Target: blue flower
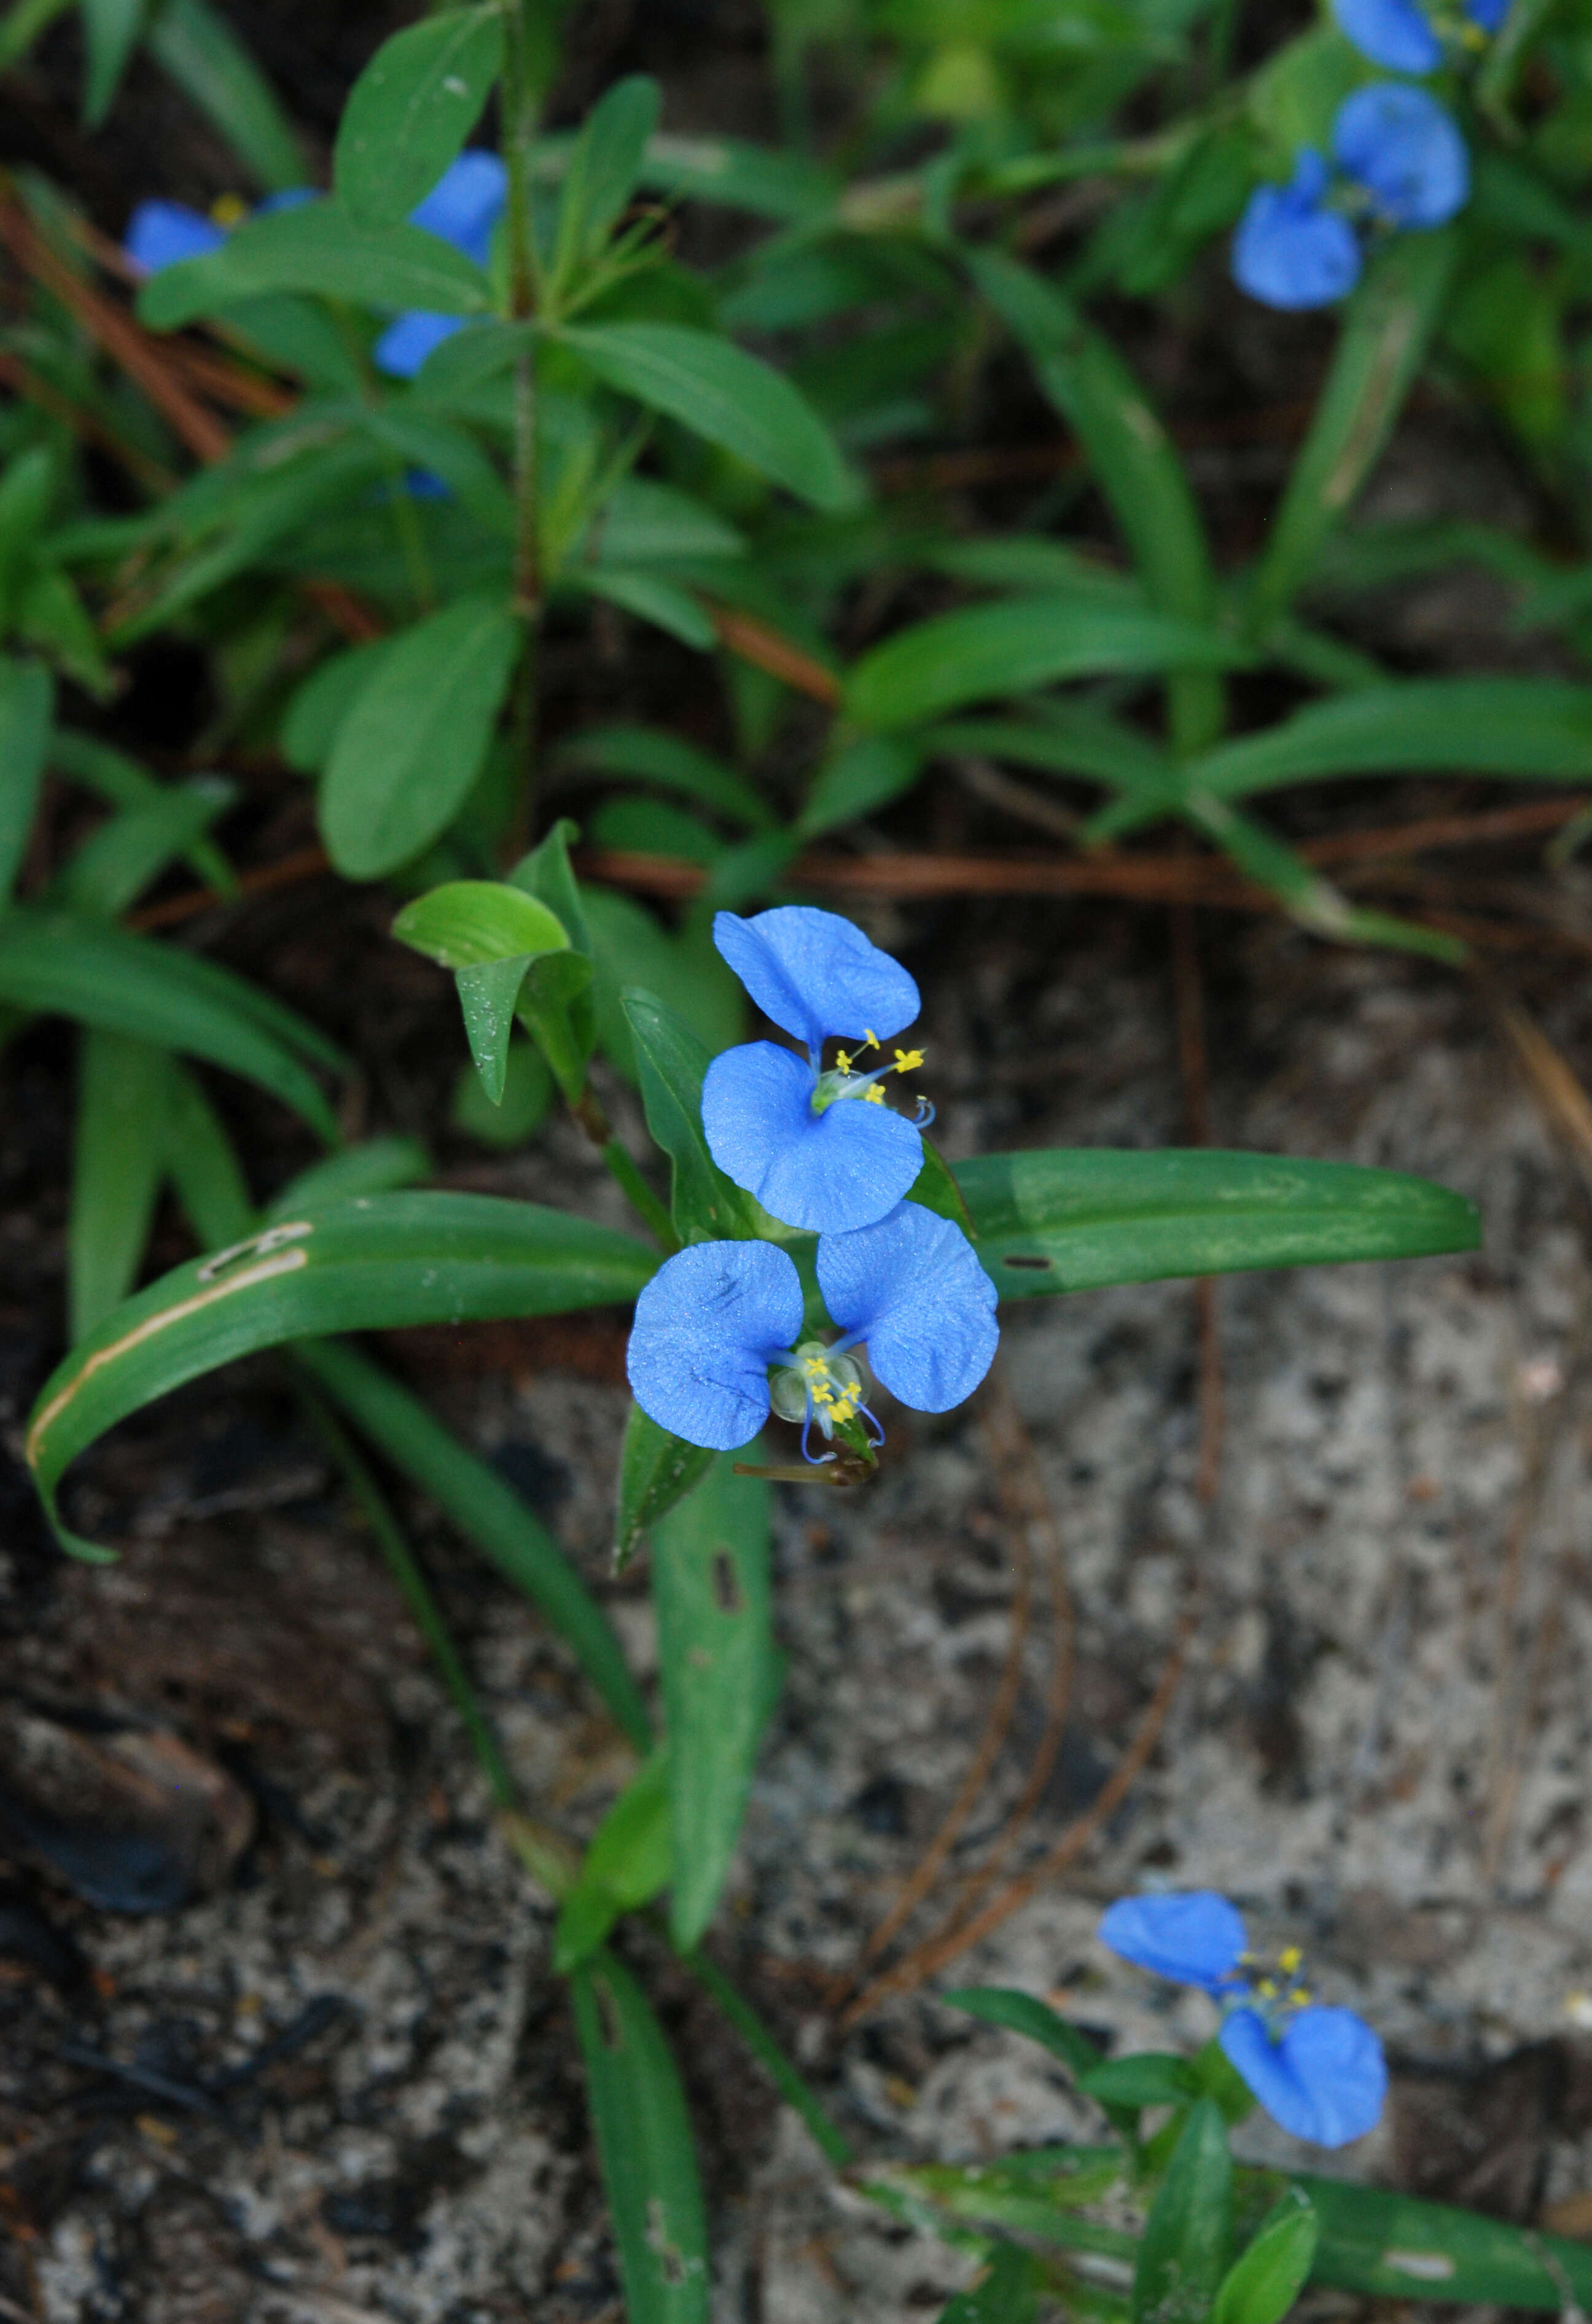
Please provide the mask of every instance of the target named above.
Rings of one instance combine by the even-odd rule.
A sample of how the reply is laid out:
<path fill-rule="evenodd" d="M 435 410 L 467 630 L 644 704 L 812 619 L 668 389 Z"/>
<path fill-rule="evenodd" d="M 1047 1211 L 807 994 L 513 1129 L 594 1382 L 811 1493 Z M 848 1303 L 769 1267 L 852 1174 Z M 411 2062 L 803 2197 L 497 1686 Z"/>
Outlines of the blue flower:
<path fill-rule="evenodd" d="M 152 198 L 137 204 L 129 221 L 122 250 L 129 263 L 141 274 L 152 274 L 171 264 L 207 254 L 224 243 L 227 230 L 214 219 L 183 204 Z"/>
<path fill-rule="evenodd" d="M 1392 226 L 1428 230 L 1444 223 L 1462 208 L 1469 194 L 1469 159 L 1464 141 L 1451 116 L 1428 91 L 1397 83 L 1381 81 L 1353 93 L 1339 109 L 1334 126 L 1334 155 L 1342 171 L 1369 192 L 1379 216 Z"/>
<path fill-rule="evenodd" d="M 627 1353 L 627 1373 L 638 1403 L 660 1426 L 702 1447 L 736 1450 L 755 1437 L 769 1414 L 768 1366 L 791 1360 L 803 1319 L 803 1296 L 796 1268 L 787 1253 L 769 1242 L 743 1240 L 706 1242 L 683 1249 L 662 1266 L 640 1296 Z"/>
<path fill-rule="evenodd" d="M 823 1066 L 823 1041 L 836 1035 L 874 1048 L 916 1019 L 920 1004 L 916 985 L 907 972 L 842 917 L 808 907 L 782 907 L 744 920 L 724 911 L 714 918 L 714 944 L 766 1014 L 805 1046 L 806 1056 L 765 1040 L 734 1047 L 714 1059 L 704 1082 L 703 1125 L 713 1158 L 734 1183 L 753 1194 L 774 1216 L 799 1229 L 829 1234 L 863 1228 L 883 1218 L 904 1197 L 923 1166 L 920 1130 L 933 1116 L 925 1106 L 913 1121 L 885 1108 L 881 1084 L 887 1074 L 916 1071 L 923 1053 L 897 1049 L 893 1064 L 861 1073 L 843 1048 L 830 1071 Z"/>
<path fill-rule="evenodd" d="M 1265 185 L 1256 189 L 1238 224 L 1232 249 L 1232 272 L 1241 289 L 1268 306 L 1289 311 L 1306 310 L 1331 303 L 1353 288 L 1361 272 L 1361 249 L 1348 220 L 1323 204 L 1328 184 L 1328 168 L 1321 155 L 1308 148 L 1299 154 L 1293 180 L 1288 186 Z"/>
<path fill-rule="evenodd" d="M 992 1314 L 997 1294 L 959 1228 L 916 1205 L 904 1203 L 888 1218 L 863 1231 L 820 1239 L 816 1261 L 820 1286 L 842 1336 L 833 1343 L 802 1338 L 803 1300 L 796 1267 L 787 1252 L 765 1241 L 713 1241 L 690 1247 L 667 1260 L 638 1299 L 626 1369 L 638 1402 L 659 1425 L 704 1448 L 732 1451 L 750 1442 L 773 1410 L 803 1425 L 803 1453 L 816 1463 L 834 1456 L 811 1452 L 809 1440 L 814 1423 L 828 1442 L 838 1426 L 860 1418 L 877 1443 L 884 1433 L 862 1400 L 864 1375 L 850 1351 L 866 1342 L 874 1372 L 899 1400 L 923 1411 L 945 1411 L 971 1393 L 989 1367 L 998 1333 Z"/>
<path fill-rule="evenodd" d="M 1339 29 L 1368 60 L 1392 70 L 1424 75 L 1437 69 L 1443 61 L 1443 44 L 1426 8 L 1416 0 L 1332 0 L 1332 13 Z M 1478 45 L 1485 36 L 1496 32 L 1507 13 L 1509 0 L 1464 0 L 1463 15 L 1468 22 L 1459 33 L 1468 45 Z"/>
<path fill-rule="evenodd" d="M 994 1315 L 998 1293 L 957 1224 L 911 1202 L 903 1202 L 883 1220 L 860 1231 L 821 1237 L 816 1259 L 818 1280 L 829 1314 L 844 1335 L 840 1350 L 865 1342 L 871 1370 L 893 1396 L 916 1410 L 936 1413 L 949 1410 L 970 1396 L 989 1369 L 999 1336 Z"/>
<path fill-rule="evenodd" d="M 1373 2029 L 1350 2011 L 1315 2004 L 1297 1980 L 1302 1958 L 1293 1947 L 1280 1955 L 1274 1975 L 1260 1971 L 1247 1950 L 1244 1923 L 1232 1904 L 1213 1891 L 1121 1899 L 1102 1916 L 1098 1934 L 1110 1949 L 1164 1977 L 1201 1987 L 1221 2001 L 1225 2014 L 1219 2038 L 1224 2054 L 1266 2111 L 1292 2135 L 1332 2148 L 1368 2133 L 1381 2116 L 1388 2080 L 1380 2041 Z"/>
<path fill-rule="evenodd" d="M 458 155 L 434 189 L 410 214 L 410 223 L 439 236 L 483 268 L 488 263 L 492 234 L 506 201 L 507 171 L 500 157 L 483 151 L 471 150 Z M 377 343 L 373 357 L 379 368 L 394 377 L 413 378 L 434 348 L 465 326 L 466 318 L 412 309 L 398 317 Z"/>

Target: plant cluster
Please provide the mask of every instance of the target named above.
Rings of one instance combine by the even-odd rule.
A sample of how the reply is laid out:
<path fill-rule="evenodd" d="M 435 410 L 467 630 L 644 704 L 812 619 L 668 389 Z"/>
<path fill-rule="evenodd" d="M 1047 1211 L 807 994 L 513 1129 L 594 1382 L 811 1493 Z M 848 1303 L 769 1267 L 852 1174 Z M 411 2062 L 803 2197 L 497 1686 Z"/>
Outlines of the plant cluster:
<path fill-rule="evenodd" d="M 227 140 L 244 183 L 206 211 L 138 188 L 114 240 L 38 172 L 0 183 L 0 231 L 16 284 L 0 341 L 0 976 L 8 1032 L 51 1015 L 78 1026 L 67 1350 L 32 1415 L 26 1456 L 66 1548 L 102 1558 L 59 1507 L 68 1465 L 131 1412 L 242 1354 L 277 1350 L 435 1653 L 516 1851 L 557 1906 L 555 1963 L 568 1980 L 632 2324 L 702 2324 L 711 2282 L 705 2213 L 680 2077 L 620 1926 L 645 1915 L 704 1985 L 833 2161 L 887 2209 L 967 2249 L 984 2271 L 946 2324 L 1020 2324 L 1050 2310 L 1145 2324 L 1275 2324 L 1305 2284 L 1550 2310 L 1592 2289 L 1577 2248 L 1342 2181 L 1236 2165 L 1227 2135 L 1256 2101 L 1296 2136 L 1338 2146 L 1375 2123 L 1386 2075 L 1372 2029 L 1302 1987 L 1296 1956 L 1256 1964 L 1225 1899 L 1136 1895 L 1105 1916 L 1104 1944 L 1212 1997 L 1221 2024 L 1199 2055 L 1113 2057 L 1030 1996 L 975 1988 L 945 1998 L 1045 2048 L 1101 2110 L 1114 2140 L 955 2166 L 868 2168 L 704 1950 L 778 1686 L 768 1554 L 773 1487 L 867 1488 L 887 1429 L 871 1399 L 948 1413 L 989 1371 L 1002 1304 L 1107 1284 L 1468 1249 L 1477 1222 L 1458 1196 L 1398 1174 L 1219 1152 L 1014 1151 L 949 1164 L 930 1141 L 915 979 L 819 896 L 860 868 L 836 837 L 915 813 L 919 788 L 962 774 L 1074 839 L 1077 865 L 1134 873 L 1133 834 L 1171 824 L 1237 893 L 1322 938 L 1464 964 L 1486 926 L 1363 904 L 1256 805 L 1265 794 L 1409 772 L 1585 788 L 1592 762 L 1592 688 L 1579 677 L 1406 674 L 1346 634 L 1342 605 L 1370 583 L 1479 562 L 1574 673 L 1592 606 L 1584 317 L 1592 286 L 1592 5 L 1584 0 L 1342 0 L 1281 38 L 1228 0 L 769 1 L 782 143 L 673 134 L 651 78 L 619 78 L 576 124 L 553 126 L 564 14 L 555 0 L 437 5 L 384 41 L 351 90 L 324 171 L 210 0 L 80 0 L 87 119 L 103 120 L 140 45 Z M 226 827 L 243 761 L 303 786 L 316 868 L 391 896 L 393 937 L 455 980 L 465 1038 L 453 1123 L 507 1148 L 566 1107 L 630 1206 L 630 1231 L 543 1205 L 442 1190 L 415 1139 L 345 1139 L 328 1093 L 359 1062 L 265 988 L 158 929 L 171 905 L 244 890 Z M 600 1605 L 524 1501 L 351 1335 L 402 1324 L 545 1315 L 634 1302 L 615 1554 L 649 1544 L 662 1678 L 649 1705 Z M 584 1851 L 528 1813 L 372 1459 L 430 1498 L 562 1637 L 637 1757 L 637 1773 Z M 1138 361 L 1146 324 L 1173 327 L 1229 277 L 1271 309 L 1338 309 L 1300 330 L 1324 366 L 1259 551 L 1229 558 Z M 1354 525 L 1353 506 L 1420 383 L 1487 416 L 1545 516 L 1540 541 L 1483 524 Z M 1078 456 L 1013 521 L 981 529 L 954 494 L 883 490 L 888 465 L 964 438 L 998 386 L 1048 404 Z M 122 671 L 161 638 L 205 656 L 216 709 L 179 769 L 151 769 L 116 723 Z M 652 716 L 571 721 L 548 685 L 554 648 L 659 657 Z M 266 1092 L 322 1150 L 263 1200 L 207 1074 Z M 0 29 L 0 67 L 19 68 L 72 0 L 16 0 Z M 156 1201 L 170 1187 L 198 1255 L 145 1282 Z M 736 221 L 728 261 L 691 263 L 698 207 Z M 638 1155 L 613 1127 L 614 1077 L 638 1092 L 651 1145 Z M 861 92 L 842 121 L 814 126 L 836 80 Z M 790 1042 L 748 1038 L 748 1001 Z M 1592 826 L 1567 801 L 1561 856 Z"/>

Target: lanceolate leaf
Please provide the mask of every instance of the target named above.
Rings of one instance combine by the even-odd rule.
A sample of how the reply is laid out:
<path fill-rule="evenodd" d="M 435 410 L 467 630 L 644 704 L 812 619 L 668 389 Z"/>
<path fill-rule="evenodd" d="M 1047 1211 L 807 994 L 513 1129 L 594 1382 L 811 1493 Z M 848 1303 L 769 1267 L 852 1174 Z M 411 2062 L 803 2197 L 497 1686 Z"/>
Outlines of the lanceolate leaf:
<path fill-rule="evenodd" d="M 577 1879 L 562 1902 L 555 1935 L 553 1966 L 557 1974 L 568 1974 L 600 1946 L 621 1914 L 648 1904 L 666 1887 L 672 1871 L 667 1746 L 656 1749 L 603 1818 L 587 1849 Z"/>
<path fill-rule="evenodd" d="M 785 377 L 731 343 L 712 334 L 670 324 L 618 323 L 566 329 L 562 335 L 606 384 L 659 411 L 737 456 L 817 508 L 837 510 L 854 505 L 860 493 L 833 438 L 814 410 Z"/>
<path fill-rule="evenodd" d="M 688 1024 L 652 994 L 631 986 L 621 992 L 621 1005 L 630 1032 L 640 1087 L 651 1135 L 670 1158 L 673 1169 L 672 1217 L 684 1243 L 742 1237 L 751 1231 L 746 1199 L 711 1159 L 701 1121 L 702 1086 L 711 1056 Z"/>
<path fill-rule="evenodd" d="M 151 19 L 147 43 L 157 60 L 225 138 L 267 191 L 296 189 L 306 182 L 306 160 L 274 92 L 225 19 L 204 0 L 159 0 Z"/>
<path fill-rule="evenodd" d="M 732 1455 L 720 1454 L 704 1481 L 652 1526 L 652 1592 L 657 1613 L 666 1720 L 669 1743 L 668 1778 L 674 1865 L 670 1905 L 671 1935 L 681 1951 L 693 1950 L 710 1923 L 737 1842 L 760 1738 L 773 1706 L 779 1669 L 771 1633 L 768 1486 L 764 1480 L 736 1474 Z"/>
<path fill-rule="evenodd" d="M 1459 248 L 1453 228 L 1390 237 L 1375 258 L 1353 299 L 1325 386 L 1271 529 L 1251 602 L 1252 625 L 1260 635 L 1306 579 L 1321 542 L 1347 514 L 1380 455 L 1413 382 L 1442 308 Z"/>
<path fill-rule="evenodd" d="M 69 1336 L 78 1341 L 125 1296 L 143 1254 L 164 1163 L 172 1065 L 169 1053 L 116 1034 L 88 1028 L 81 1037 L 69 1253 Z"/>
<path fill-rule="evenodd" d="M 94 128 L 104 120 L 143 26 L 147 0 L 87 0 L 83 10 L 87 51 L 87 70 L 84 106 L 86 121 Z"/>
<path fill-rule="evenodd" d="M 199 1373 L 260 1349 L 331 1332 L 549 1313 L 633 1299 L 657 1266 L 655 1256 L 615 1231 L 538 1206 L 465 1194 L 401 1193 L 363 1198 L 277 1223 L 227 1250 L 177 1269 L 119 1308 L 60 1365 L 42 1391 L 31 1425 L 26 1454 L 51 1514 L 57 1481 L 72 1457 L 121 1418 Z"/>
<path fill-rule="evenodd" d="M 1573 2306 L 1592 2303 L 1592 2250 L 1584 2243 L 1506 2224 L 1492 2218 L 1367 2186 L 1298 2172 L 1289 2177 L 1309 2197 L 1320 2225 L 1320 2237 L 1311 2271 L 1312 2282 L 1407 2302 L 1456 2302 L 1565 2313 Z M 1243 2174 L 1283 2190 L 1275 2174 Z"/>
<path fill-rule="evenodd" d="M 604 1951 L 575 1973 L 571 1987 L 577 2032 L 587 2075 L 598 2151 L 619 2252 L 629 2324 L 707 2324 L 710 2294 L 704 2207 L 684 2092 L 662 2029 L 639 1987 L 617 1960 Z"/>
<path fill-rule="evenodd" d="M 1319 2222 L 1303 2190 L 1291 2186 L 1222 2280 L 1212 2310 L 1211 2324 L 1282 2324 L 1309 2277 L 1319 2238 Z"/>
<path fill-rule="evenodd" d="M 1574 783 L 1592 783 L 1592 688 L 1543 678 L 1422 678 L 1339 696 L 1310 706 L 1284 721 L 1209 752 L 1189 769 L 1190 780 L 1229 799 L 1295 781 L 1410 771 L 1448 771 Z"/>
<path fill-rule="evenodd" d="M 1102 603 L 1093 596 L 1064 592 L 980 604 L 928 620 L 897 633 L 862 657 L 848 680 L 844 704 L 850 715 L 863 725 L 889 729 L 920 724 L 975 701 L 1026 692 L 1065 679 L 1099 675 L 1227 666 L 1238 657 L 1214 632 L 1162 613 Z"/>
<path fill-rule="evenodd" d="M 87 915 L 26 907 L 0 920 L 0 998 L 18 1007 L 68 1015 L 84 1023 L 198 1056 L 239 1074 L 280 1097 L 332 1141 L 336 1135 L 335 1120 L 320 1090 L 299 1059 L 306 1056 L 336 1066 L 343 1063 L 339 1053 L 302 1019 L 228 970 Z"/>
<path fill-rule="evenodd" d="M 1133 2324 L 1204 2324 L 1228 2263 L 1232 2209 L 1232 2168 L 1225 2124 L 1215 2101 L 1203 2098 L 1192 2108 L 1146 2220 L 1134 2278 L 1132 2299 Z"/>
<path fill-rule="evenodd" d="M 714 1454 L 662 1429 L 637 1405 L 632 1405 L 627 1424 L 621 1453 L 614 1557 L 616 1570 L 622 1570 L 649 1528 L 695 1487 L 714 1461 Z"/>
<path fill-rule="evenodd" d="M 1121 1283 L 1261 1268 L 1407 1257 L 1474 1249 L 1481 1237 L 1477 1212 L 1463 1197 L 1414 1176 L 1334 1163 L 1211 1151 L 1127 1152 L 1054 1149 L 979 1157 L 953 1167 L 979 1233 L 978 1256 L 1006 1299 Z"/>
<path fill-rule="evenodd" d="M 968 2291 L 955 2296 L 941 2313 L 940 2324 L 1029 2324 L 1039 2312 L 1040 2277 L 1033 2259 L 1018 2246 L 1005 2243 L 996 2246 L 985 2272 Z"/>
<path fill-rule="evenodd" d="M 165 268 L 147 281 L 139 297 L 140 318 L 153 329 L 168 330 L 267 292 L 313 292 L 376 309 L 416 309 L 458 315 L 486 314 L 493 303 L 486 277 L 467 257 L 437 236 L 407 224 L 369 227 L 351 218 L 340 206 L 319 200 L 255 217 L 214 252 Z"/>
<path fill-rule="evenodd" d="M 6 657 L 0 659 L 0 902 L 10 897 L 32 832 L 40 786 L 49 752 L 54 693 L 49 674 L 41 664 Z"/>
<path fill-rule="evenodd" d="M 416 855 L 452 821 L 478 776 L 520 643 L 520 627 L 497 597 L 465 599 L 422 621 L 394 641 L 382 666 L 380 682 L 360 692 L 336 733 L 318 807 L 322 833 L 335 866 L 351 878 L 378 878 Z"/>
<path fill-rule="evenodd" d="M 985 2023 L 1018 2033 L 1037 2043 L 1063 2061 L 1075 2077 L 1090 2073 L 1104 2061 L 1104 2053 L 1096 2041 L 1035 1997 L 1014 1988 L 974 1987 L 953 1989 L 939 1997 L 947 2006 L 962 2009 Z"/>
<path fill-rule="evenodd" d="M 336 193 L 353 217 L 378 226 L 400 222 L 437 184 L 475 124 L 502 64 L 503 19 L 497 6 L 478 5 L 428 15 L 386 40 L 360 75 L 347 100 L 338 128 L 334 171 Z"/>

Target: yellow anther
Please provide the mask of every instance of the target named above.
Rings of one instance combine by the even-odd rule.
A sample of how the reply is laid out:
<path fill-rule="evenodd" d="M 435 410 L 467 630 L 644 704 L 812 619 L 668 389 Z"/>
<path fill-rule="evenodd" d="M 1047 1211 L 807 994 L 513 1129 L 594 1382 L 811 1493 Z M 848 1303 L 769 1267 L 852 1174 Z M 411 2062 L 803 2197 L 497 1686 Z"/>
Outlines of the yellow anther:
<path fill-rule="evenodd" d="M 839 1050 L 836 1056 L 836 1067 L 842 1075 L 850 1075 L 852 1069 L 852 1059 L 851 1055 L 843 1050 Z"/>
<path fill-rule="evenodd" d="M 1275 1998 L 1277 1995 L 1277 1987 L 1275 1982 L 1269 1978 L 1259 1981 L 1256 1988 L 1260 1997 L 1266 1999 Z"/>
<path fill-rule="evenodd" d="M 1296 1945 L 1292 1945 L 1283 1950 L 1278 1958 L 1278 1965 L 1283 1973 L 1291 1976 L 1300 1966 L 1303 1958 L 1302 1949 Z"/>
<path fill-rule="evenodd" d="M 906 1051 L 897 1048 L 894 1052 L 895 1070 L 902 1074 L 915 1071 L 925 1063 L 925 1053 L 919 1049 Z"/>
<path fill-rule="evenodd" d="M 826 1406 L 833 1404 L 835 1400 L 833 1388 L 826 1382 L 817 1381 L 811 1386 L 809 1392 L 815 1405 Z"/>
<path fill-rule="evenodd" d="M 1297 1986 L 1289 1992 L 1287 1998 L 1290 2004 L 1302 2006 L 1310 2005 L 1314 1998 L 1311 1989 L 1302 1986 Z"/>
<path fill-rule="evenodd" d="M 865 1028 L 863 1046 L 867 1047 L 878 1048 L 881 1046 L 877 1037 L 870 1028 Z"/>
<path fill-rule="evenodd" d="M 821 1356 L 805 1358 L 803 1368 L 811 1378 L 822 1378 L 827 1371 L 827 1360 Z"/>
<path fill-rule="evenodd" d="M 224 193 L 216 198 L 211 206 L 210 216 L 214 223 L 224 229 L 230 230 L 241 224 L 248 215 L 248 207 L 236 193 Z"/>
<path fill-rule="evenodd" d="M 865 1101 L 882 1104 L 884 1101 L 884 1093 L 877 1084 L 867 1089 L 863 1093 Z"/>

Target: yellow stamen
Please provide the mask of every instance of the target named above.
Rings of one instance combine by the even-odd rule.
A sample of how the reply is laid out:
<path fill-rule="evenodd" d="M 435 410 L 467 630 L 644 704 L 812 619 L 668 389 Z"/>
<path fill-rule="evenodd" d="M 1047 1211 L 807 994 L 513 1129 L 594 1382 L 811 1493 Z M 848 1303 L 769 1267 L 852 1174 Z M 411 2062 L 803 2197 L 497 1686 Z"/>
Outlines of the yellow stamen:
<path fill-rule="evenodd" d="M 1287 1998 L 1290 2004 L 1296 2006 L 1308 2006 L 1314 2000 L 1311 1989 L 1302 1986 L 1297 1986 L 1289 1992 Z"/>
<path fill-rule="evenodd" d="M 836 1056 L 836 1067 L 842 1075 L 849 1076 L 852 1069 L 852 1057 L 843 1050 L 839 1050 Z"/>
<path fill-rule="evenodd" d="M 1303 1958 L 1302 1949 L 1296 1945 L 1292 1945 L 1283 1950 L 1278 1958 L 1278 1965 L 1284 1974 L 1291 1976 L 1300 1966 Z"/>
<path fill-rule="evenodd" d="M 1274 1980 L 1266 1978 L 1259 1981 L 1256 1988 L 1260 1997 L 1266 1999 L 1276 1998 L 1277 1987 Z"/>
<path fill-rule="evenodd" d="M 865 1031 L 863 1046 L 867 1047 L 878 1048 L 881 1046 L 877 1037 L 870 1028 L 865 1028 Z"/>
<path fill-rule="evenodd" d="M 834 1402 L 831 1417 L 837 1424 L 850 1421 L 854 1417 L 858 1407 L 852 1398 L 848 1395 Z"/>
<path fill-rule="evenodd" d="M 925 1063 L 925 1053 L 920 1049 L 906 1051 L 897 1048 L 894 1052 L 896 1072 L 904 1074 L 916 1070 Z"/>
<path fill-rule="evenodd" d="M 884 1093 L 878 1084 L 873 1084 L 863 1093 L 865 1101 L 882 1104 L 884 1101 Z"/>
<path fill-rule="evenodd" d="M 224 193 L 216 198 L 211 206 L 210 216 L 214 223 L 225 229 L 231 230 L 242 223 L 248 215 L 248 207 L 236 193 Z"/>

